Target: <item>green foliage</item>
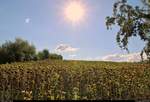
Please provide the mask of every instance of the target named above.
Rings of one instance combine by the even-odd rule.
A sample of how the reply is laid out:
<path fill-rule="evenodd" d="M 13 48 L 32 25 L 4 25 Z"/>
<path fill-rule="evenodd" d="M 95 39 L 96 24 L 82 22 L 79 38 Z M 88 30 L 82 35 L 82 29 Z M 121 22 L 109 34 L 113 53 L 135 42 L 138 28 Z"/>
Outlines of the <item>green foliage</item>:
<path fill-rule="evenodd" d="M 75 61 L 46 60 L 42 61 L 20 63 L 6 64 L 0 65 L 0 101 L 21 100 L 33 100 L 31 99 L 38 100 L 86 100 L 84 99 L 93 100 L 119 100 L 123 99 L 124 100 L 150 100 L 150 64 L 138 63 L 124 63 L 102 62 L 93 62 Z"/>
<path fill-rule="evenodd" d="M 8 41 L 0 46 L 0 63 L 8 63 L 22 61 L 26 61 L 33 60 L 35 56 L 35 48 L 34 46 L 29 44 L 28 42 L 23 40 L 19 38 L 16 38 L 15 42 Z"/>
<path fill-rule="evenodd" d="M 62 56 L 57 54 L 51 54 L 53 53 L 49 54 L 49 59 L 55 59 L 56 60 L 57 59 L 62 60 L 64 58 Z"/>
<path fill-rule="evenodd" d="M 38 58 L 38 60 L 43 60 L 44 59 L 44 55 L 43 52 L 38 52 L 37 56 Z"/>
<path fill-rule="evenodd" d="M 49 59 L 56 60 L 62 60 L 63 58 L 61 55 L 49 53 L 50 52 L 46 49 L 45 48 L 42 52 L 38 52 L 38 56 L 37 54 L 39 60 Z"/>
<path fill-rule="evenodd" d="M 50 54 L 48 50 L 46 49 L 45 49 L 37 54 L 36 53 L 36 47 L 35 49 L 34 45 L 31 45 L 27 42 L 29 41 L 22 40 L 24 39 L 16 38 L 14 42 L 10 41 L 6 41 L 5 43 L 0 46 L 0 64 L 10 63 L 13 62 L 17 62 L 28 61 L 35 60 L 33 61 L 48 59 L 57 59 L 61 60 L 64 58 L 60 55 L 54 54 Z"/>
<path fill-rule="evenodd" d="M 46 49 L 45 48 L 42 52 L 38 52 L 38 55 L 37 55 L 40 60 L 48 59 L 49 57 L 49 51 Z"/>
<path fill-rule="evenodd" d="M 116 25 L 120 27 L 120 29 L 117 34 L 116 36 L 116 40 L 119 45 L 122 49 L 124 49 L 128 51 L 128 44 L 129 38 L 139 36 L 146 44 L 141 53 L 141 57 L 143 60 L 143 54 L 145 53 L 147 55 L 147 59 L 149 59 L 150 61 L 150 11 L 150 1 L 148 0 L 141 0 L 141 1 L 144 5 L 144 7 L 137 7 L 139 6 L 133 7 L 132 5 L 128 4 L 127 0 L 119 0 L 115 3 L 114 4 L 113 11 L 113 15 L 110 17 L 106 17 L 106 24 L 108 29 L 110 29 L 112 25 Z"/>
<path fill-rule="evenodd" d="M 47 59 L 49 58 L 49 50 L 45 49 L 43 51 L 44 58 Z"/>

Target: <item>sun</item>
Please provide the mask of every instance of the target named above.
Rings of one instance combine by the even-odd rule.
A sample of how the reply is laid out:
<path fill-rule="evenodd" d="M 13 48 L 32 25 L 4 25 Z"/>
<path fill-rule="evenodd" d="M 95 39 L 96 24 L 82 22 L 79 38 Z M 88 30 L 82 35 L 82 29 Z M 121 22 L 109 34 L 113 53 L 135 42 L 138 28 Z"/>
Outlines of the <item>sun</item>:
<path fill-rule="evenodd" d="M 72 22 L 72 23 L 76 23 L 81 21 L 81 19 L 82 21 L 85 15 L 85 10 L 84 6 L 81 2 L 77 1 L 72 1 L 68 3 L 65 8 L 64 11 L 66 19 Z"/>

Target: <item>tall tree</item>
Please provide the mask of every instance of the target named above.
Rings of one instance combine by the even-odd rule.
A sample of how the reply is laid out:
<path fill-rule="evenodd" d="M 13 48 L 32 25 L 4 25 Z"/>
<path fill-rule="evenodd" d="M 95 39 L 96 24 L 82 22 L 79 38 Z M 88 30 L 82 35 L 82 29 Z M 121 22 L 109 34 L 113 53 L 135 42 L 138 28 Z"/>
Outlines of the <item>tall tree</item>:
<path fill-rule="evenodd" d="M 38 56 L 39 60 L 42 60 L 50 58 L 49 57 L 49 50 L 45 49 L 43 51 L 39 52 L 38 51 Z"/>
<path fill-rule="evenodd" d="M 0 46 L 0 63 L 5 63 L 9 62 L 7 63 L 13 62 L 26 61 L 33 60 L 35 56 L 36 51 L 34 46 L 29 44 L 28 42 L 19 38 L 16 38 L 15 42 L 8 41 Z"/>
<path fill-rule="evenodd" d="M 43 51 L 44 58 L 47 59 L 49 58 L 49 50 L 45 49 Z"/>
<path fill-rule="evenodd" d="M 149 59 L 150 61 L 150 0 L 141 0 L 143 6 L 135 6 L 131 5 L 126 1 L 128 0 L 118 0 L 118 1 L 114 3 L 113 10 L 113 14 L 110 18 L 110 16 L 106 17 L 106 23 L 107 29 L 110 29 L 112 25 L 118 25 L 120 29 L 119 30 L 116 36 L 116 40 L 119 45 L 119 47 L 128 51 L 128 46 L 129 38 L 138 36 L 140 37 L 142 41 L 146 42 L 145 45 L 145 46 L 141 52 L 141 57 L 143 61 L 143 54 L 145 53 L 147 55 L 147 59 Z"/>

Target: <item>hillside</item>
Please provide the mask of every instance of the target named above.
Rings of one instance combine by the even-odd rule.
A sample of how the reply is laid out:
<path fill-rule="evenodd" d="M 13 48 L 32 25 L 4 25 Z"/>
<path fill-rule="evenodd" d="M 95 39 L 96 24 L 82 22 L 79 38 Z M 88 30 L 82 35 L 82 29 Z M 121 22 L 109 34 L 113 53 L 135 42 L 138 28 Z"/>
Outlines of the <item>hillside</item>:
<path fill-rule="evenodd" d="M 78 100 L 87 99 L 125 99 L 136 99 L 134 100 L 140 99 L 144 100 L 145 99 L 150 99 L 150 64 L 134 63 L 118 63 L 112 62 L 78 61 L 58 61 L 46 60 L 44 61 L 35 61 L 22 63 L 18 63 L 6 64 L 0 65 L 0 100 L 15 100 L 22 99 L 29 100 L 33 99 L 40 100 L 52 99 L 50 100 L 67 99 L 80 99 Z"/>

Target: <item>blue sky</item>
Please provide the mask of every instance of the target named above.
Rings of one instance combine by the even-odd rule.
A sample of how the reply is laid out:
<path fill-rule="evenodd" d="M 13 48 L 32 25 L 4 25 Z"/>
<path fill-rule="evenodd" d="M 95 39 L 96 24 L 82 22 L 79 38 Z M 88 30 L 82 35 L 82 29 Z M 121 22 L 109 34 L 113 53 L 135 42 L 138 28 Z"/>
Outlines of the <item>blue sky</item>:
<path fill-rule="evenodd" d="M 84 21 L 79 23 L 75 26 L 69 22 L 64 20 L 63 11 L 64 6 L 68 3 L 69 0 L 0 0 L 0 43 L 4 43 L 7 40 L 14 40 L 17 36 L 27 40 L 35 45 L 38 51 L 42 50 L 42 49 L 46 48 L 50 50 L 50 52 L 55 52 L 56 48 L 63 45 L 68 46 L 68 49 L 73 49 L 65 52 L 58 52 L 64 55 L 64 59 L 70 59 L 74 57 L 74 59 L 81 59 L 96 58 L 105 56 L 111 54 L 122 54 L 126 52 L 121 50 L 118 46 L 115 40 L 116 33 L 118 30 L 116 26 L 111 30 L 107 30 L 105 24 L 105 16 L 112 16 L 112 9 L 113 3 L 117 0 L 81 0 L 86 7 L 87 12 L 86 13 Z M 130 52 L 139 52 L 143 47 L 143 43 L 138 38 L 131 40 L 129 46 Z M 132 4 L 139 4 L 141 0 L 128 0 Z"/>

